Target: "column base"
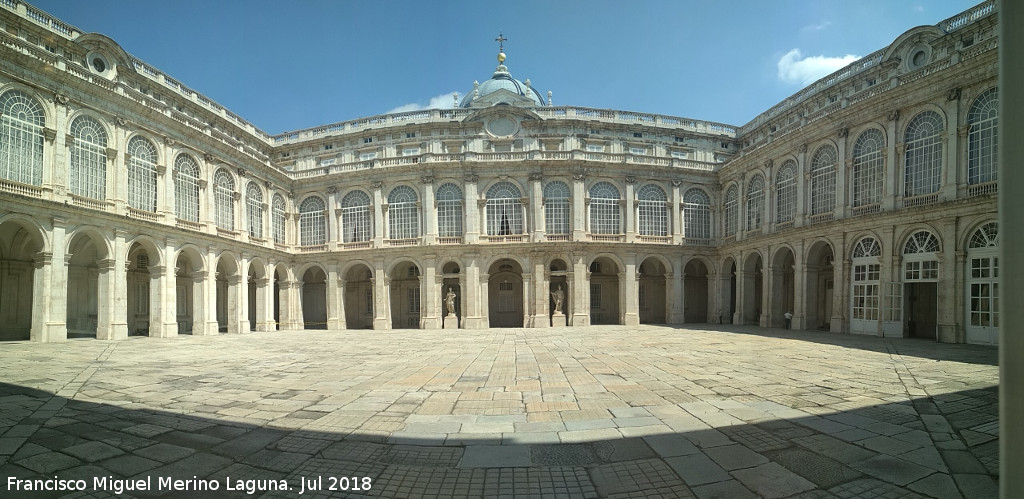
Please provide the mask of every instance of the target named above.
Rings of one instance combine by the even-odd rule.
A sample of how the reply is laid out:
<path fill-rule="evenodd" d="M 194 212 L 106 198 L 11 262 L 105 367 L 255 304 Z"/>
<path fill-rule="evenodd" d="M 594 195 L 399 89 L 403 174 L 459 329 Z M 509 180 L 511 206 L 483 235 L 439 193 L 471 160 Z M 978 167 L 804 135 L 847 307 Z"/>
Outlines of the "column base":
<path fill-rule="evenodd" d="M 571 317 L 571 323 L 570 325 L 578 327 L 589 326 L 590 324 L 590 317 L 588 314 L 578 313 L 574 313 Z"/>
<path fill-rule="evenodd" d="M 384 330 L 388 329 L 387 319 L 383 318 L 375 318 L 373 321 L 373 330 Z"/>
<path fill-rule="evenodd" d="M 551 318 L 547 315 L 538 314 L 540 315 L 531 316 L 532 323 L 532 327 L 537 328 L 545 328 L 550 327 L 551 323 Z M 564 315 L 562 315 L 563 319 L 563 325 L 564 323 Z"/>
<path fill-rule="evenodd" d="M 640 325 L 639 314 L 627 313 L 623 317 L 623 325 L 632 326 L 636 326 Z"/>
<path fill-rule="evenodd" d="M 345 321 L 336 319 L 328 319 L 327 324 L 327 330 L 342 330 L 346 329 L 346 325 Z"/>
<path fill-rule="evenodd" d="M 470 329 L 485 329 L 489 327 L 488 319 L 481 317 L 467 317 L 462 320 L 462 324 L 463 328 Z"/>
<path fill-rule="evenodd" d="M 458 317 L 453 314 L 449 314 L 443 318 L 443 329 L 447 330 L 450 329 L 459 329 Z"/>
<path fill-rule="evenodd" d="M 440 318 L 434 317 L 427 317 L 421 319 L 420 324 L 420 329 L 429 329 L 427 330 L 441 329 L 441 322 Z"/>
<path fill-rule="evenodd" d="M 563 327 L 568 326 L 568 321 L 569 317 L 564 314 L 560 312 L 554 312 L 550 317 L 550 323 L 551 327 Z M 547 321 L 544 322 L 547 323 Z"/>

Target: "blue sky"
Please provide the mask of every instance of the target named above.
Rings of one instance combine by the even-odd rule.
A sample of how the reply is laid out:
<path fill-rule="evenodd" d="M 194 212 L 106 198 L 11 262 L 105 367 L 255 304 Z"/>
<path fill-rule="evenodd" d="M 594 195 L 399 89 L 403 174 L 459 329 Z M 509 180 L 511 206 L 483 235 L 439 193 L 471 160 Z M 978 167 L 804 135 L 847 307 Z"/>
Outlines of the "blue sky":
<path fill-rule="evenodd" d="M 221 104 L 271 134 L 432 104 L 450 107 L 452 91 L 462 95 L 471 90 L 473 80 L 487 80 L 495 68 L 498 32 L 505 33 L 508 70 L 520 81 L 530 77 L 535 90 L 552 91 L 554 104 L 651 112 L 740 125 L 847 61 L 882 48 L 913 26 L 932 25 L 977 4 L 968 0 L 671 1 L 667 0 L 608 1 L 591 0 L 491 2 L 345 1 L 188 0 L 127 2 L 114 0 L 73 1 L 37 0 L 31 3 L 84 31 L 102 33 L 116 40 L 125 50 Z"/>

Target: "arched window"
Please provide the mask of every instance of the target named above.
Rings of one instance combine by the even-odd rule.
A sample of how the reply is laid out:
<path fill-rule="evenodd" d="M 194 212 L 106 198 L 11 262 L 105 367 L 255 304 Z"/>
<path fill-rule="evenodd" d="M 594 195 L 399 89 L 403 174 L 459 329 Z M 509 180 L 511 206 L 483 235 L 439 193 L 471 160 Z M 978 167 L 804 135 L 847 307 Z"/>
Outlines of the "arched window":
<path fill-rule="evenodd" d="M 858 241 L 852 253 L 852 271 L 851 309 L 852 328 L 857 332 L 871 332 L 872 323 L 876 324 L 880 317 L 880 263 L 881 249 L 876 239 L 868 236 Z"/>
<path fill-rule="evenodd" d="M 214 184 L 215 208 L 215 222 L 218 228 L 228 230 L 234 230 L 234 182 L 232 176 L 224 170 L 220 170 L 215 173 Z"/>
<path fill-rule="evenodd" d="M 698 188 L 692 188 L 685 192 L 683 199 L 684 203 L 684 237 L 688 239 L 709 239 L 711 236 L 710 199 L 704 191 Z"/>
<path fill-rule="evenodd" d="M 764 206 L 764 180 L 762 176 L 757 175 L 750 181 L 747 191 L 747 215 L 746 230 L 750 231 L 760 228 L 763 220 Z"/>
<path fill-rule="evenodd" d="M 543 191 L 545 215 L 545 233 L 554 235 L 569 234 L 572 230 L 570 222 L 570 191 L 568 186 L 564 182 L 558 181 L 553 181 L 546 184 Z"/>
<path fill-rule="evenodd" d="M 463 194 L 460 188 L 454 184 L 450 183 L 445 183 L 438 190 L 436 196 L 437 201 L 438 237 L 461 237 L 464 231 L 463 226 Z"/>
<path fill-rule="evenodd" d="M 286 216 L 285 209 L 285 202 L 283 198 L 280 194 L 274 194 L 272 204 L 272 234 L 275 243 L 284 244 L 286 240 L 285 223 Z"/>
<path fill-rule="evenodd" d="M 372 221 L 370 213 L 370 198 L 364 191 L 352 191 L 345 195 L 342 201 L 342 221 L 343 241 L 346 243 L 370 241 L 372 233 L 371 228 Z"/>
<path fill-rule="evenodd" d="M 175 195 L 175 211 L 176 217 L 182 220 L 193 222 L 199 222 L 199 168 L 195 161 L 189 155 L 181 154 L 176 158 L 174 169 Z"/>
<path fill-rule="evenodd" d="M 735 235 L 738 229 L 738 189 L 734 184 L 727 192 L 725 196 L 723 209 L 725 218 L 724 223 L 724 231 L 726 236 L 730 236 Z"/>
<path fill-rule="evenodd" d="M 33 98 L 21 91 L 12 90 L 0 95 L 0 178 L 31 185 L 40 185 L 42 181 L 43 161 L 43 128 L 45 124 L 45 117 L 42 106 Z"/>
<path fill-rule="evenodd" d="M 910 197 L 929 194 L 939 191 L 942 167 L 942 140 L 943 122 L 939 114 L 933 111 L 925 111 L 914 117 L 908 125 L 905 136 L 905 158 L 904 197 Z"/>
<path fill-rule="evenodd" d="M 129 156 L 128 175 L 128 195 L 129 207 L 150 212 L 156 212 L 157 173 L 156 168 L 157 154 L 154 145 L 148 140 L 139 136 L 135 136 L 129 142 L 127 147 Z"/>
<path fill-rule="evenodd" d="M 967 308 L 968 317 L 967 338 L 968 343 L 996 344 L 998 340 L 997 329 L 999 325 L 999 266 L 998 243 L 998 226 L 996 222 L 990 222 L 977 229 L 969 240 L 967 256 L 968 265 L 967 274 L 968 297 Z"/>
<path fill-rule="evenodd" d="M 797 191 L 796 178 L 796 163 L 792 160 L 787 160 L 782 166 L 777 175 L 776 180 L 776 222 L 778 223 L 790 221 L 794 219 L 796 210 L 796 195 Z"/>
<path fill-rule="evenodd" d="M 70 190 L 73 194 L 94 199 L 105 199 L 106 167 L 107 157 L 106 153 L 107 137 L 102 125 L 94 118 L 87 116 L 80 116 L 73 121 L 70 128 L 72 139 L 70 146 Z"/>
<path fill-rule="evenodd" d="M 910 236 L 904 246 L 903 254 L 904 262 L 904 282 L 921 281 L 934 281 L 938 279 L 938 258 L 936 254 L 940 249 L 939 242 L 935 235 L 928 231 L 919 231 Z"/>
<path fill-rule="evenodd" d="M 815 215 L 833 212 L 836 204 L 835 195 L 836 172 L 838 157 L 835 147 L 828 145 L 820 147 L 815 153 L 811 163 L 811 215 Z"/>
<path fill-rule="evenodd" d="M 255 238 L 263 238 L 263 204 L 262 191 L 255 182 L 249 182 L 246 193 L 246 200 L 247 222 L 249 236 Z"/>
<path fill-rule="evenodd" d="M 666 206 L 667 196 L 662 188 L 653 184 L 646 184 L 637 191 L 638 211 L 638 234 L 646 236 L 668 236 L 668 207 Z"/>
<path fill-rule="evenodd" d="M 488 189 L 486 196 L 486 219 L 487 235 L 511 235 L 524 233 L 523 213 L 520 190 L 513 183 L 503 181 L 495 184 Z"/>
<path fill-rule="evenodd" d="M 993 88 L 980 95 L 972 105 L 968 115 L 969 134 L 968 139 L 968 183 L 973 185 L 997 180 L 997 142 L 998 120 L 998 88 Z"/>
<path fill-rule="evenodd" d="M 877 129 L 869 129 L 862 133 L 858 138 L 853 147 L 852 197 L 853 207 L 879 204 L 881 200 L 883 176 L 883 151 L 885 140 L 883 133 Z"/>
<path fill-rule="evenodd" d="M 299 211 L 300 239 L 300 245 L 304 246 L 319 245 L 325 244 L 327 240 L 326 221 L 326 205 L 323 199 L 317 196 L 310 196 L 301 203 Z"/>
<path fill-rule="evenodd" d="M 391 239 L 400 239 L 415 238 L 419 236 L 419 220 L 417 206 L 417 194 L 412 188 L 404 185 L 392 189 L 388 196 L 388 209 L 389 231 L 387 236 Z"/>
<path fill-rule="evenodd" d="M 621 234 L 620 196 L 619 192 L 613 185 L 607 182 L 598 182 L 590 188 L 590 232 L 596 234 Z"/>

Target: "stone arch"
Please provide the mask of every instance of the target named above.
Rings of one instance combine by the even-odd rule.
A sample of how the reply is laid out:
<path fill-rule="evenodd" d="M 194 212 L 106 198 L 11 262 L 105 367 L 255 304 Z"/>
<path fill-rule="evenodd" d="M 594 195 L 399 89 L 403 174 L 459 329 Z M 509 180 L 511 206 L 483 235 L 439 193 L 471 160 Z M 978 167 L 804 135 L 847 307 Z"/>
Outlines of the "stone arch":
<path fill-rule="evenodd" d="M 813 240 L 807 247 L 803 264 L 805 280 L 804 287 L 803 325 L 804 329 L 817 330 L 831 330 L 833 317 L 841 321 L 842 314 L 841 310 L 842 304 L 834 302 L 834 291 L 837 286 L 843 286 L 843 282 L 834 282 L 836 254 L 832 242 L 825 238 Z M 836 323 L 837 327 L 841 328 L 841 324 Z"/>
<path fill-rule="evenodd" d="M 307 329 L 327 329 L 327 271 L 320 263 L 307 263 L 299 267 L 294 275 L 298 276 L 301 284 L 300 297 L 302 316 L 302 328 Z"/>
<path fill-rule="evenodd" d="M 440 292 L 442 324 L 443 329 L 452 329 L 460 327 L 460 321 L 463 316 L 462 312 L 465 308 L 463 287 L 462 282 L 465 277 L 465 268 L 460 260 L 455 257 L 438 259 L 441 264 L 438 269 L 438 274 L 442 279 L 442 284 Z M 449 312 L 446 302 L 446 298 L 449 291 L 455 294 L 453 305 L 453 311 Z"/>
<path fill-rule="evenodd" d="M 344 300 L 346 324 L 348 329 L 372 329 L 376 310 L 379 305 L 375 303 L 376 293 L 374 286 L 376 282 L 372 263 L 364 260 L 354 260 L 346 263 L 342 270 L 342 274 L 344 282 Z"/>
<path fill-rule="evenodd" d="M 166 298 L 167 303 L 160 303 L 162 295 L 159 291 L 159 286 L 166 277 L 162 271 L 163 264 L 161 247 L 149 235 L 140 235 L 129 240 L 126 245 L 127 251 L 125 258 L 127 263 L 126 280 L 126 305 L 124 312 L 129 336 L 134 335 L 164 336 L 161 310 L 161 306 L 175 306 L 170 296 Z"/>
<path fill-rule="evenodd" d="M 795 280 L 796 276 L 795 268 L 796 254 L 791 246 L 784 244 L 775 250 L 772 256 L 770 268 L 770 291 L 769 300 L 770 306 L 768 323 L 769 327 L 787 327 L 785 315 L 797 312 L 795 299 L 796 284 Z"/>
<path fill-rule="evenodd" d="M 741 318 L 741 323 L 759 325 L 761 316 L 765 313 L 763 306 L 764 276 L 764 256 L 758 251 L 752 251 L 744 257 L 741 275 L 742 279 L 738 279 L 738 283 L 741 288 L 742 302 L 740 310 Z"/>
<path fill-rule="evenodd" d="M 702 323 L 711 321 L 709 307 L 709 294 L 712 287 L 711 283 L 713 266 L 709 260 L 702 256 L 696 256 L 689 259 L 683 267 L 683 295 L 682 299 L 683 311 L 683 319 L 685 323 Z"/>
<path fill-rule="evenodd" d="M 33 317 L 33 305 L 41 306 L 41 302 L 50 299 L 48 283 L 41 277 L 47 274 L 37 274 L 37 265 L 56 265 L 52 260 L 47 262 L 47 243 L 46 232 L 42 230 L 34 220 L 19 214 L 0 215 L 0 265 L 4 270 L 0 272 L 0 303 L 10 305 L 0 308 L 0 340 L 27 340 L 33 337 L 32 330 L 41 330 L 43 324 L 35 324 L 41 320 Z"/>
<path fill-rule="evenodd" d="M 67 239 L 67 329 L 69 338 L 92 337 L 100 339 L 112 339 L 116 332 L 112 327 L 114 311 L 110 305 L 117 299 L 112 294 L 111 284 L 117 271 L 114 256 L 109 240 L 100 229 L 90 226 L 80 226 L 70 233 Z M 126 326 L 123 333 L 127 333 Z"/>
<path fill-rule="evenodd" d="M 673 269 L 671 263 L 661 255 L 651 255 L 637 258 L 640 262 L 637 268 L 637 299 L 640 323 L 663 324 L 668 323 L 669 304 L 668 295 L 669 284 L 666 280 L 671 278 Z"/>
<path fill-rule="evenodd" d="M 523 277 L 523 273 L 526 267 L 521 262 L 519 258 L 501 257 L 492 260 L 488 266 L 488 293 L 487 302 L 489 327 L 523 327 L 525 323 L 524 314 L 525 307 Z"/>
<path fill-rule="evenodd" d="M 421 328 L 422 324 L 422 305 L 423 283 L 421 282 L 423 273 L 421 264 L 410 258 L 402 258 L 393 262 L 387 272 L 389 280 L 390 306 L 392 329 Z"/>
<path fill-rule="evenodd" d="M 266 316 L 267 308 L 273 306 L 266 298 L 266 287 L 272 285 L 271 280 L 268 276 L 267 263 L 260 257 L 255 257 L 249 260 L 247 267 L 247 288 L 246 292 L 248 297 L 247 303 L 248 307 L 247 314 L 250 330 L 268 330 Z"/>
<path fill-rule="evenodd" d="M 590 320 L 590 324 L 620 324 L 622 320 L 622 315 L 625 309 L 620 291 L 624 283 L 620 283 L 620 274 L 624 272 L 625 266 L 616 255 L 608 253 L 600 253 L 591 259 L 588 265 Z"/>
<path fill-rule="evenodd" d="M 734 323 L 738 322 L 738 316 L 741 307 L 738 301 L 739 267 L 734 257 L 730 256 L 726 256 L 722 261 L 719 274 L 720 280 L 719 307 L 717 311 L 719 323 Z"/>
<path fill-rule="evenodd" d="M 57 104 L 54 101 L 52 94 L 44 98 L 36 88 L 25 85 L 18 82 L 10 82 L 0 86 L 0 95 L 12 90 L 19 91 L 36 101 L 43 113 L 44 123 L 51 126 L 55 120 Z"/>
<path fill-rule="evenodd" d="M 234 333 L 239 331 L 239 322 L 240 290 L 242 265 L 233 252 L 225 250 L 215 257 L 216 264 L 213 266 L 215 285 L 214 291 L 217 328 L 218 331 Z"/>

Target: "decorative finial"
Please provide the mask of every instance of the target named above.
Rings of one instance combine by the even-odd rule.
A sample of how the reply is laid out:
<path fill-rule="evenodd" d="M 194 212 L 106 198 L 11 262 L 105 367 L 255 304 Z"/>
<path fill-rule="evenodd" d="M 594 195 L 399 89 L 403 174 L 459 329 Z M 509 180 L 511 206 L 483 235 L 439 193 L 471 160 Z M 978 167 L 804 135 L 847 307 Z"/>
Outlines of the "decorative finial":
<path fill-rule="evenodd" d="M 549 90 L 547 93 L 548 101 L 548 105 L 551 106 L 552 104 L 552 91 Z"/>
<path fill-rule="evenodd" d="M 458 107 L 458 92 L 453 92 L 452 97 L 453 97 L 454 107 Z"/>
<path fill-rule="evenodd" d="M 499 64 L 503 64 L 506 58 L 503 48 L 503 42 L 509 40 L 502 35 L 504 34 L 499 33 L 499 37 L 494 40 L 499 42 L 499 53 L 497 57 Z"/>

